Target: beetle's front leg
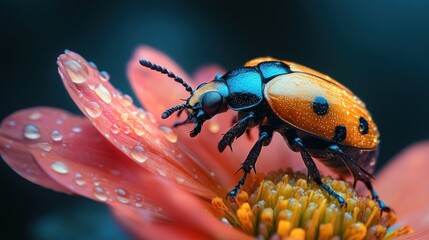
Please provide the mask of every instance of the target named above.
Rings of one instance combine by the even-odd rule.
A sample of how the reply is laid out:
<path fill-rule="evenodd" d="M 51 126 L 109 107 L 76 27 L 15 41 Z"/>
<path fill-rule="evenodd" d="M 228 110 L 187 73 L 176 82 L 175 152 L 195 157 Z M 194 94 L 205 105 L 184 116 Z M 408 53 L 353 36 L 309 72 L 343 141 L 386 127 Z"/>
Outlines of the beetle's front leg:
<path fill-rule="evenodd" d="M 219 142 L 218 144 L 218 148 L 219 152 L 223 152 L 226 147 L 227 146 L 228 146 L 232 149 L 232 144 L 234 140 L 242 135 L 246 130 L 248 128 L 249 122 L 251 119 L 255 118 L 255 114 L 251 111 L 249 114 L 236 122 L 228 132 L 224 134 L 222 138 Z"/>
<path fill-rule="evenodd" d="M 267 131 L 261 131 L 259 135 L 259 138 L 250 151 L 248 155 L 240 168 L 237 172 L 241 170 L 243 170 L 243 176 L 239 181 L 235 187 L 228 193 L 227 198 L 232 198 L 230 199 L 234 200 L 240 188 L 245 182 L 247 176 L 250 172 L 252 168 L 253 168 L 256 173 L 255 166 L 256 162 L 260 154 L 263 145 L 264 146 L 265 146 L 269 144 L 271 140 L 273 132 L 269 129 L 265 130 Z"/>

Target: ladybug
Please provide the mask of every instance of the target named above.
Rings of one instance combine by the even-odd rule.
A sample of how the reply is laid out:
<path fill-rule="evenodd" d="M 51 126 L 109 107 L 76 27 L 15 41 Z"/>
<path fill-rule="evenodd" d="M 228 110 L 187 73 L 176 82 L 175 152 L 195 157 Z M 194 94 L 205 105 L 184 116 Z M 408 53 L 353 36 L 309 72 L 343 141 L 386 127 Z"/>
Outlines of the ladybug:
<path fill-rule="evenodd" d="M 190 123 L 195 124 L 189 136 L 194 137 L 198 135 L 204 122 L 216 115 L 230 110 L 237 111 L 236 121 L 228 131 L 224 134 L 217 147 L 220 152 L 224 151 L 227 146 L 231 147 L 233 142 L 251 128 L 258 127 L 260 135 L 239 170 L 243 170 L 243 176 L 234 188 L 226 196 L 234 200 L 241 186 L 245 183 L 246 177 L 254 167 L 262 148 L 270 144 L 274 132 L 278 132 L 286 141 L 291 150 L 300 153 L 308 171 L 308 176 L 329 194 L 336 198 L 341 206 L 346 205 L 346 201 L 330 187 L 322 182 L 319 171 L 313 159 L 317 159 L 342 177 L 353 175 L 355 188 L 357 181 L 362 181 L 372 194 L 373 199 L 377 201 L 382 210 L 390 210 L 379 198 L 371 183 L 374 178 L 371 174 L 378 157 L 379 135 L 378 129 L 364 103 L 346 87 L 328 76 L 304 66 L 295 63 L 268 57 L 261 57 L 249 61 L 242 67 L 233 69 L 223 75 L 219 74 L 211 81 L 201 84 L 194 90 L 182 79 L 163 67 L 144 60 L 140 60 L 141 65 L 164 74 L 183 85 L 190 94 L 185 103 L 170 108 L 161 114 L 164 120 L 178 110 L 178 117 L 186 109 L 187 117 L 183 122 L 177 122 L 174 127 Z"/>

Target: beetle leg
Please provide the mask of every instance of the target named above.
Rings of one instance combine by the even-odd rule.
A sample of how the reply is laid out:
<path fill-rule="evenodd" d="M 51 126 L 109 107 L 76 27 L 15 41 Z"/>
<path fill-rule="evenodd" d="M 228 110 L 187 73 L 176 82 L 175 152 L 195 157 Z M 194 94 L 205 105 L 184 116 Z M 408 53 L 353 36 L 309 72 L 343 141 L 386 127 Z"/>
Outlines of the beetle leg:
<path fill-rule="evenodd" d="M 219 152 L 223 152 L 226 147 L 228 146 L 232 149 L 232 144 L 235 139 L 239 137 L 245 132 L 248 127 L 249 121 L 256 116 L 253 114 L 255 113 L 251 112 L 249 114 L 238 121 L 232 126 L 232 128 L 227 131 L 219 142 L 218 144 L 218 148 Z"/>
<path fill-rule="evenodd" d="M 307 168 L 309 176 L 320 186 L 330 195 L 335 197 L 338 201 L 340 203 L 341 207 L 347 205 L 346 201 L 340 196 L 330 187 L 322 182 L 321 179 L 320 174 L 314 161 L 311 156 L 306 149 L 302 141 L 299 137 L 294 137 L 292 141 L 291 145 L 295 147 L 301 154 L 303 160 Z"/>
<path fill-rule="evenodd" d="M 262 148 L 263 145 L 265 145 L 265 141 L 269 141 L 272 136 L 272 131 L 268 132 L 269 131 L 264 131 L 260 133 L 259 138 L 254 145 L 240 168 L 237 172 L 241 170 L 244 172 L 243 176 L 235 187 L 227 194 L 227 198 L 235 199 L 236 196 L 240 188 L 245 182 L 248 172 L 249 174 L 252 168 L 255 170 L 255 165 Z"/>
<path fill-rule="evenodd" d="M 354 177 L 354 188 L 355 186 L 357 181 L 359 180 L 363 182 L 371 193 L 372 197 L 379 205 L 382 211 L 390 211 L 390 209 L 379 197 L 377 193 L 373 188 L 371 183 L 371 179 L 374 179 L 374 177 L 364 169 L 360 166 L 352 159 L 343 152 L 340 147 L 336 145 L 333 145 L 328 147 L 328 152 L 329 152 L 335 156 L 337 156 L 342 160 Z"/>

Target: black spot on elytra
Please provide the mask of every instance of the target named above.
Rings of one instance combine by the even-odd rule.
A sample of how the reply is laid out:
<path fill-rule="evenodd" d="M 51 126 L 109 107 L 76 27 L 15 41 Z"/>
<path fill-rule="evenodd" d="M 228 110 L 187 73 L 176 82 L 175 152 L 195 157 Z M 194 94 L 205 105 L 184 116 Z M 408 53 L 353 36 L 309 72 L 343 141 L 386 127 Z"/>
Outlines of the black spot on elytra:
<path fill-rule="evenodd" d="M 337 142 L 341 142 L 346 139 L 347 134 L 347 130 L 345 126 L 339 125 L 337 127 L 336 125 L 335 132 L 333 138 L 334 141 Z"/>
<path fill-rule="evenodd" d="M 319 96 L 317 96 L 314 100 L 313 104 L 312 105 L 313 110 L 316 114 L 321 115 L 325 115 L 328 113 L 329 109 L 329 105 L 327 99 L 323 97 Z"/>
<path fill-rule="evenodd" d="M 359 126 L 358 128 L 360 133 L 363 134 L 367 134 L 369 131 L 368 122 L 364 117 L 360 117 L 359 120 Z"/>

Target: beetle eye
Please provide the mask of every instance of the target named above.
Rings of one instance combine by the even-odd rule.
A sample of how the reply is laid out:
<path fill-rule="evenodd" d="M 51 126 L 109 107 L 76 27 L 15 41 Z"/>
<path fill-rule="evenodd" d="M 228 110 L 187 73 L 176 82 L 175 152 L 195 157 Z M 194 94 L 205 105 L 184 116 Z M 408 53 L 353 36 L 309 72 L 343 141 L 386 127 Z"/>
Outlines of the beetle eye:
<path fill-rule="evenodd" d="M 213 115 L 217 113 L 221 105 L 222 101 L 222 97 L 219 92 L 214 91 L 210 91 L 210 92 L 205 93 L 202 99 L 202 108 L 205 113 L 209 115 Z"/>
<path fill-rule="evenodd" d="M 195 89 L 198 89 L 202 87 L 208 83 L 202 83 Z"/>

